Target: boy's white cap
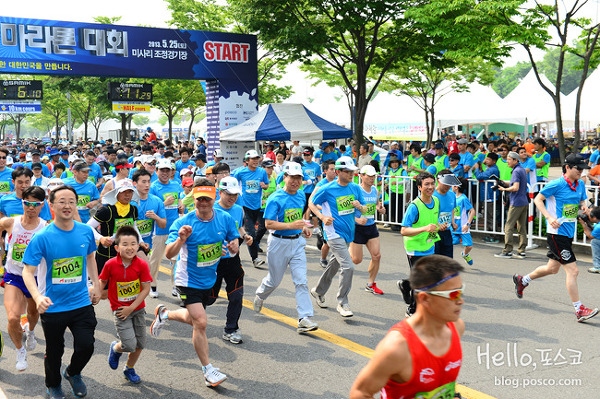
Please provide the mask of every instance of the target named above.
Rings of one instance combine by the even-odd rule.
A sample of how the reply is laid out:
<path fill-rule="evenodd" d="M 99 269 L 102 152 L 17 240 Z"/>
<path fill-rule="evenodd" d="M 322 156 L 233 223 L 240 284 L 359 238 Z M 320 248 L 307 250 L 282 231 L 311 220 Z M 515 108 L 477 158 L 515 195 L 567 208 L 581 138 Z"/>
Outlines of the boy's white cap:
<path fill-rule="evenodd" d="M 292 176 L 303 176 L 304 173 L 300 164 L 295 162 L 289 162 L 284 166 L 283 170 L 284 174 L 286 174 Z"/>
<path fill-rule="evenodd" d="M 222 179 L 221 180 L 219 184 L 219 190 L 223 190 L 230 194 L 241 194 L 242 190 L 237 179 L 235 177 L 231 176 L 227 176 Z"/>

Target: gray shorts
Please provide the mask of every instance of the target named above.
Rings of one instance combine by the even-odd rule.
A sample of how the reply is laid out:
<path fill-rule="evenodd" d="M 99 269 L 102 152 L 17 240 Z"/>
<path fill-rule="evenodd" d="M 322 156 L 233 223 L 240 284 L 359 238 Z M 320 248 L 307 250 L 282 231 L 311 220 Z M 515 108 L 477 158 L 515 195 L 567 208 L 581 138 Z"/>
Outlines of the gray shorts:
<path fill-rule="evenodd" d="M 121 342 L 122 351 L 128 353 L 133 352 L 138 348 L 143 349 L 145 346 L 146 337 L 145 308 L 143 308 L 133 312 L 124 320 L 119 319 L 116 315 L 116 311 L 112 311 L 115 318 L 115 325 L 118 337 Z"/>

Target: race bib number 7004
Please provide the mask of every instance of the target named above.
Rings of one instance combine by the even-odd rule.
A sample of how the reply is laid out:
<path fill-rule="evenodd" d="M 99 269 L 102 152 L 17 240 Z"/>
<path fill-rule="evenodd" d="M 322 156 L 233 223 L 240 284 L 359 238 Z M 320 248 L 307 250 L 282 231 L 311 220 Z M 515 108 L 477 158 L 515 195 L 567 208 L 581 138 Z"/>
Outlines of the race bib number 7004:
<path fill-rule="evenodd" d="M 75 257 L 59 259 L 54 259 L 52 266 L 52 284 L 68 284 L 80 282 L 82 281 L 83 269 L 83 257 L 79 256 L 80 257 Z"/>

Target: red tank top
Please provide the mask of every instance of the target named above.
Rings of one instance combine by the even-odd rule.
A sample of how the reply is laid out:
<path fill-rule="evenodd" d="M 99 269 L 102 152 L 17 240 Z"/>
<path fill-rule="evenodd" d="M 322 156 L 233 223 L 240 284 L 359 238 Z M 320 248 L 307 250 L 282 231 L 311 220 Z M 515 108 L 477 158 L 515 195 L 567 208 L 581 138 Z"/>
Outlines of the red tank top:
<path fill-rule="evenodd" d="M 454 398 L 455 390 L 454 386 L 462 363 L 462 354 L 460 338 L 453 323 L 446 323 L 452 333 L 450 349 L 442 356 L 438 357 L 433 355 L 421 341 L 410 325 L 404 320 L 392 327 L 389 331 L 396 330 L 403 335 L 407 342 L 412 360 L 412 375 L 409 381 L 405 383 L 398 383 L 390 379 L 381 391 L 381 399 L 425 399 L 429 398 L 444 399 Z"/>

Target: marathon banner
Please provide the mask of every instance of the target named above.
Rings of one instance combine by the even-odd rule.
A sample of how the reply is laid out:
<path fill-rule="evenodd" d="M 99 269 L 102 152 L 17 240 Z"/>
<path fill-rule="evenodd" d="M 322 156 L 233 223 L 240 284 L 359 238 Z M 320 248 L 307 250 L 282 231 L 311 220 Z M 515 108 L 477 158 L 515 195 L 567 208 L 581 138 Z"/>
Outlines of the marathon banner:
<path fill-rule="evenodd" d="M 181 79 L 229 79 L 257 81 L 257 55 L 256 36 L 232 33 L 167 29 L 19 18 L 0 16 L 0 73 L 50 74 L 56 75 L 98 76 Z"/>

